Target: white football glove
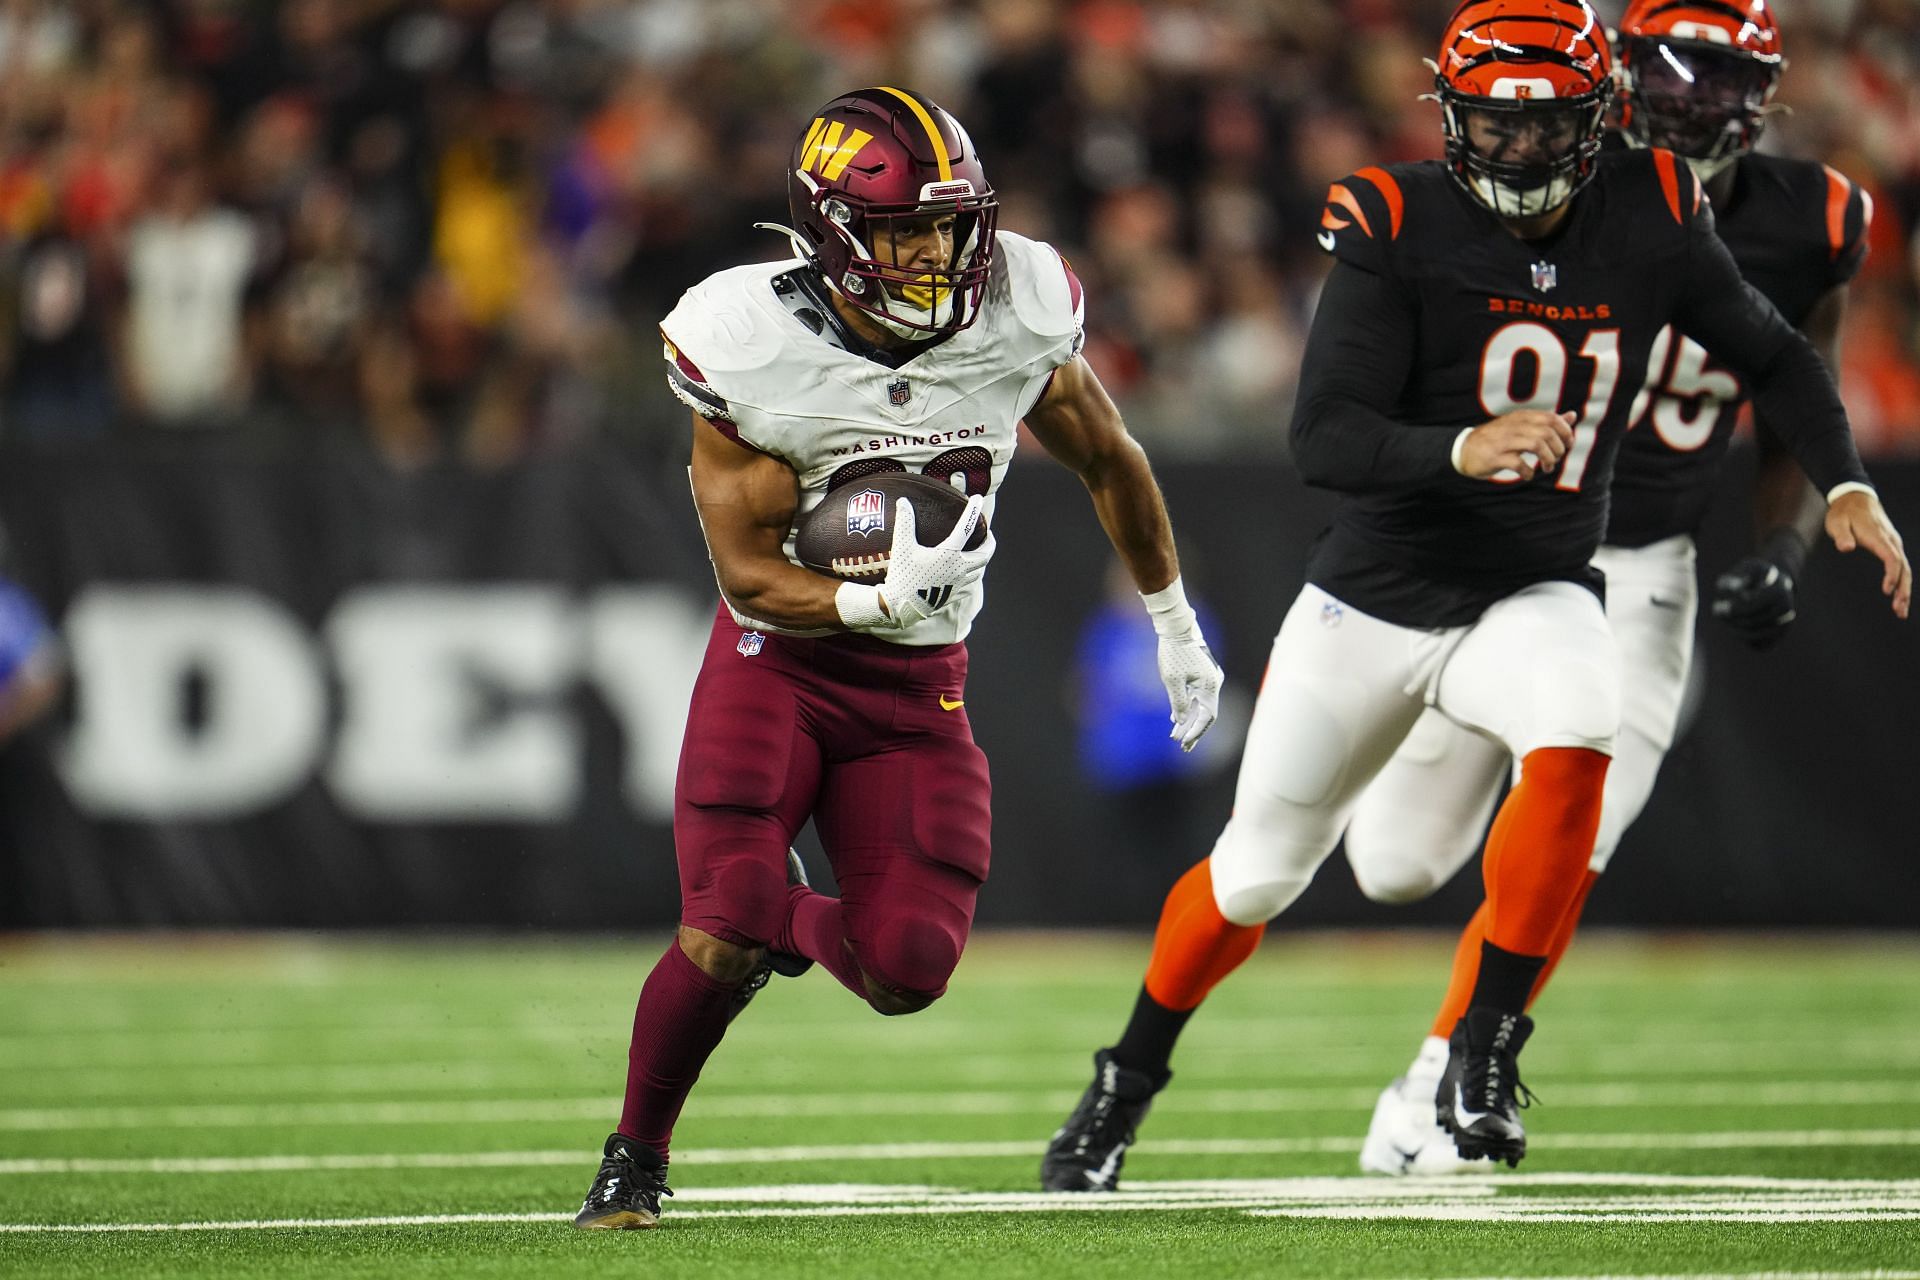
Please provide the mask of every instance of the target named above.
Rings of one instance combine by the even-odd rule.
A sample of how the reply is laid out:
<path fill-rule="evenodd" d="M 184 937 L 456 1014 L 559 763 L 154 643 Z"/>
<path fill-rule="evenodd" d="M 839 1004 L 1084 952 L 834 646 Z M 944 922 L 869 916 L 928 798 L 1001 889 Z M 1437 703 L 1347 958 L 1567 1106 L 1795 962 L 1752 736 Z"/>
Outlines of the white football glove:
<path fill-rule="evenodd" d="M 836 591 L 836 606 L 843 622 L 855 631 L 899 631 L 915 625 L 948 606 L 958 592 L 981 578 L 997 544 L 991 532 L 978 548 L 970 551 L 963 548 L 982 518 L 983 496 L 969 497 L 966 508 L 947 537 L 932 547 L 918 542 L 914 508 L 905 497 L 896 501 L 895 524 L 886 577 L 878 587 L 844 583 Z"/>
<path fill-rule="evenodd" d="M 1191 751 L 1216 719 L 1224 673 L 1209 651 L 1195 614 L 1185 597 L 1181 579 L 1177 577 L 1166 589 L 1142 596 L 1158 638 L 1158 667 L 1170 701 L 1171 737 L 1179 740 L 1184 751 Z"/>

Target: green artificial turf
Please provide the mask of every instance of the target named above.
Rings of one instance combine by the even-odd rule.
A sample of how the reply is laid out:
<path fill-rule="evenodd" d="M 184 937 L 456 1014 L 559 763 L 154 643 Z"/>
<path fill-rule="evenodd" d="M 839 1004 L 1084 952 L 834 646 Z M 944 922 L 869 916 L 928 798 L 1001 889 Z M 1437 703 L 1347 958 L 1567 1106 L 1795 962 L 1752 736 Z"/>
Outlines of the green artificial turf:
<path fill-rule="evenodd" d="M 1116 1197 L 1037 1198 L 1037 1155 L 1129 1010 L 1146 954 L 1144 937 L 990 934 L 977 938 L 946 1000 L 914 1018 L 880 1019 L 821 974 L 774 982 L 734 1026 L 680 1122 L 666 1224 L 654 1233 L 576 1233 L 567 1227 L 617 1113 L 634 995 L 663 940 L 202 938 L 0 940 L 0 1276 L 649 1275 L 736 1277 L 1119 1276 L 1479 1277 L 1804 1274 L 1920 1277 L 1920 941 L 1907 939 L 1595 937 L 1583 940 L 1545 1000 L 1522 1065 L 1542 1102 L 1526 1114 L 1535 1149 L 1517 1173 L 1409 1184 L 1359 1176 L 1354 1157 L 1377 1091 L 1412 1057 L 1444 981 L 1451 940 L 1433 934 L 1297 935 L 1272 942 L 1196 1016 Z"/>

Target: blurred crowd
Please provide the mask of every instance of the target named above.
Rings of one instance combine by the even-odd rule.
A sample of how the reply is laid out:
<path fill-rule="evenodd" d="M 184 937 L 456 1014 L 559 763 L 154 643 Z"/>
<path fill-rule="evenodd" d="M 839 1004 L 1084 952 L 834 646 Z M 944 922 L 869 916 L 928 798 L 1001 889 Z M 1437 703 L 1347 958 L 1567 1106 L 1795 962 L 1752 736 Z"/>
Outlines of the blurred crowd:
<path fill-rule="evenodd" d="M 352 441 L 403 469 L 450 459 L 500 466 L 596 433 L 624 434 L 683 455 L 684 414 L 663 389 L 655 324 L 683 288 L 719 266 L 786 255 L 785 241 L 750 224 L 784 218 L 786 156 L 813 107 L 849 87 L 893 82 L 923 89 L 966 122 L 1004 199 L 1003 226 L 1059 243 L 1090 290 L 1089 357 L 1155 451 L 1203 456 L 1278 452 L 1321 264 L 1311 236 L 1328 181 L 1364 164 L 1437 154 L 1438 115 L 1420 96 L 1448 0 L 90 0 L 0 0 L 0 438 L 55 443 L 167 431 Z M 1870 189 L 1879 213 L 1845 334 L 1845 393 L 1869 453 L 1920 453 L 1920 5 L 1910 0 L 1779 0 L 1789 64 L 1766 148 L 1824 159 Z"/>

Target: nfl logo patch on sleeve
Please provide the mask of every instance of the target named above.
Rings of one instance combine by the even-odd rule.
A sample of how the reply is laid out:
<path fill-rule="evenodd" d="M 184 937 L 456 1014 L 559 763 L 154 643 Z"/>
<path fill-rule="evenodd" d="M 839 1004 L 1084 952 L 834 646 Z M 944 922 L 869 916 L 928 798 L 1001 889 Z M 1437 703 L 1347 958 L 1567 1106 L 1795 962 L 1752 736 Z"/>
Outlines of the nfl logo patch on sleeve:
<path fill-rule="evenodd" d="M 886 528 L 886 503 L 884 494 L 877 490 L 868 489 L 851 495 L 847 501 L 846 513 L 847 534 L 865 537 L 873 532 L 884 532 Z"/>

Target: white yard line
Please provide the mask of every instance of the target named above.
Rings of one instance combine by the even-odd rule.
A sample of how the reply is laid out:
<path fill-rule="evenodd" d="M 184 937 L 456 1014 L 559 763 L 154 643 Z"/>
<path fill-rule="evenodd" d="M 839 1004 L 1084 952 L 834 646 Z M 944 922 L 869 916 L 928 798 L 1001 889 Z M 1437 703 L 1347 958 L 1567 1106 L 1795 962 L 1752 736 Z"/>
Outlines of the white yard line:
<path fill-rule="evenodd" d="M 409 1023 L 363 1027 L 333 1024 L 235 1027 L 72 1030 L 0 1034 L 0 1067 L 25 1070 L 93 1066 L 106 1059 L 129 1058 L 160 1065 L 245 1065 L 331 1044 L 417 1046 L 420 1061 L 442 1061 L 474 1052 L 531 1051 L 567 1055 L 609 1039 L 621 1024 L 603 1021 L 448 1026 L 426 1017 Z M 1633 1040 L 1621 1039 L 1622 1022 L 1612 1014 L 1587 1018 L 1555 1016 L 1553 1048 L 1588 1062 L 1627 1065 L 1653 1059 L 1665 1073 L 1692 1065 L 1725 1072 L 1729 1061 L 1750 1058 L 1777 1066 L 1804 1062 L 1811 1053 L 1826 1061 L 1920 1063 L 1920 1040 L 1910 1035 L 1775 1036 L 1773 1024 L 1751 1027 L 1752 1037 L 1732 1038 L 1696 1021 L 1632 1025 Z M 1217 1043 L 1219 1052 L 1312 1062 L 1348 1056 L 1353 1042 L 1383 1044 L 1394 1059 L 1417 1048 L 1421 1021 L 1404 1012 L 1369 1015 L 1210 1018 L 1193 1039 Z M 939 1023 L 901 1025 L 880 1019 L 835 1022 L 833 1040 L 859 1053 L 908 1058 L 929 1053 L 968 1054 L 990 1039 L 999 1024 L 960 1015 Z M 1048 1019 L 1047 1032 L 1059 1048 L 1033 1050 L 1036 1056 L 1067 1054 L 1077 1057 L 1112 1034 L 1122 1009 L 1107 1015 Z M 775 1045 L 817 1037 L 817 1024 L 743 1025 L 734 1037 L 744 1045 Z M 1330 1037 L 1350 1046 L 1327 1048 Z"/>
<path fill-rule="evenodd" d="M 0 1111 L 0 1131 L 43 1131 L 137 1127 L 224 1127 L 542 1123 L 594 1118 L 618 1112 L 618 1100 L 605 1095 L 556 1099 L 482 1099 L 415 1101 L 362 1100 L 279 1104 L 198 1104 L 144 1107 L 14 1108 Z M 1920 1105 L 1920 1080 L 1775 1082 L 1715 1081 L 1660 1085 L 1619 1083 L 1555 1086 L 1543 1099 L 1567 1108 L 1737 1108 Z M 926 1093 L 770 1094 L 696 1094 L 689 1113 L 702 1118 L 1044 1115 L 1071 1109 L 1079 1091 L 946 1090 Z M 1335 1086 L 1270 1089 L 1197 1089 L 1171 1092 L 1155 1103 L 1161 1113 L 1282 1114 L 1366 1110 L 1378 1097 L 1378 1087 Z"/>
<path fill-rule="evenodd" d="M 1920 1220 L 1920 1184 L 1789 1180 L 1793 1189 L 1710 1194 L 1622 1197 L 1560 1197 L 1508 1194 L 1526 1188 L 1604 1185 L 1645 1189 L 1673 1188 L 1672 1178 L 1566 1174 L 1543 1177 L 1517 1175 L 1443 1181 L 1307 1178 L 1141 1183 L 1120 1192 L 1097 1196 L 951 1191 L 921 1186 L 813 1185 L 689 1189 L 672 1208 L 676 1217 L 773 1218 L 1056 1212 L 1075 1213 L 1229 1209 L 1265 1217 L 1513 1222 L 1902 1222 Z M 566 1213 L 480 1213 L 306 1219 L 298 1218 L 162 1223 L 0 1223 L 4 1233 L 163 1232 L 506 1223 L 565 1222 Z M 1693 1189 L 1765 1180 L 1734 1178 L 1686 1180 Z"/>
<path fill-rule="evenodd" d="M 0 1158 L 0 1175 L 187 1174 L 265 1173 L 432 1168 L 496 1168 L 592 1165 L 591 1149 L 474 1152 L 138 1158 Z M 1661 1150 L 1778 1149 L 1920 1146 L 1920 1129 L 1903 1130 L 1821 1130 L 1683 1133 L 1577 1133 L 1529 1135 L 1532 1147 L 1555 1150 Z M 895 1143 L 688 1149 L 674 1153 L 674 1167 L 864 1161 L 910 1161 L 1038 1157 L 1042 1143 L 1033 1141 Z M 1498 1176 L 1500 1184 L 1657 1186 L 1846 1187 L 1881 1189 L 1906 1183 L 1674 1175 L 1664 1181 L 1652 1175 L 1515 1174 Z M 1361 1143 L 1357 1137 L 1250 1139 L 1149 1139 L 1145 1148 L 1155 1154 L 1177 1156 L 1241 1156 L 1356 1153 Z M 1451 1188 L 1463 1185 L 1463 1178 L 1449 1178 L 1433 1184 Z"/>
<path fill-rule="evenodd" d="M 350 1091 L 452 1082 L 581 1076 L 592 1064 L 584 1053 L 595 1046 L 608 1055 L 624 1054 L 624 1046 L 590 1034 L 533 1048 L 497 1036 L 486 1046 L 424 1046 L 371 1061 L 352 1059 L 330 1062 L 288 1058 L 287 1045 L 243 1057 L 208 1046 L 206 1053 L 164 1054 L 149 1052 L 51 1054 L 0 1065 L 12 1082 L 30 1082 L 59 1096 L 123 1096 L 147 1087 L 162 1073 L 219 1074 L 222 1087 L 236 1085 L 257 1093 Z M 1776 1078 L 1815 1061 L 1857 1073 L 1889 1072 L 1908 1080 L 1920 1066 L 1920 1040 L 1877 1040 L 1848 1043 L 1700 1042 L 1670 1047 L 1613 1042 L 1554 1056 L 1557 1046 L 1540 1049 L 1533 1069 L 1548 1075 L 1595 1078 L 1622 1084 L 1688 1078 Z M 1056 1048 L 942 1055 L 929 1066 L 923 1045 L 877 1042 L 859 1047 L 858 1057 L 885 1077 L 875 1087 L 890 1087 L 895 1076 L 926 1084 L 950 1081 L 962 1086 L 1022 1084 L 1081 1070 L 1085 1054 Z M 1344 1081 L 1356 1087 L 1380 1084 L 1404 1062 L 1397 1042 L 1390 1050 L 1344 1047 L 1292 1051 L 1240 1044 L 1200 1046 L 1214 1077 L 1286 1084 Z M 787 1076 L 729 1057 L 720 1066 L 731 1086 L 787 1083 Z M 482 1047 L 505 1053 L 506 1057 L 480 1057 L 468 1051 Z M 100 1067 L 102 1061 L 137 1061 L 138 1067 Z M 743 1057 L 764 1048 L 742 1037 Z"/>

